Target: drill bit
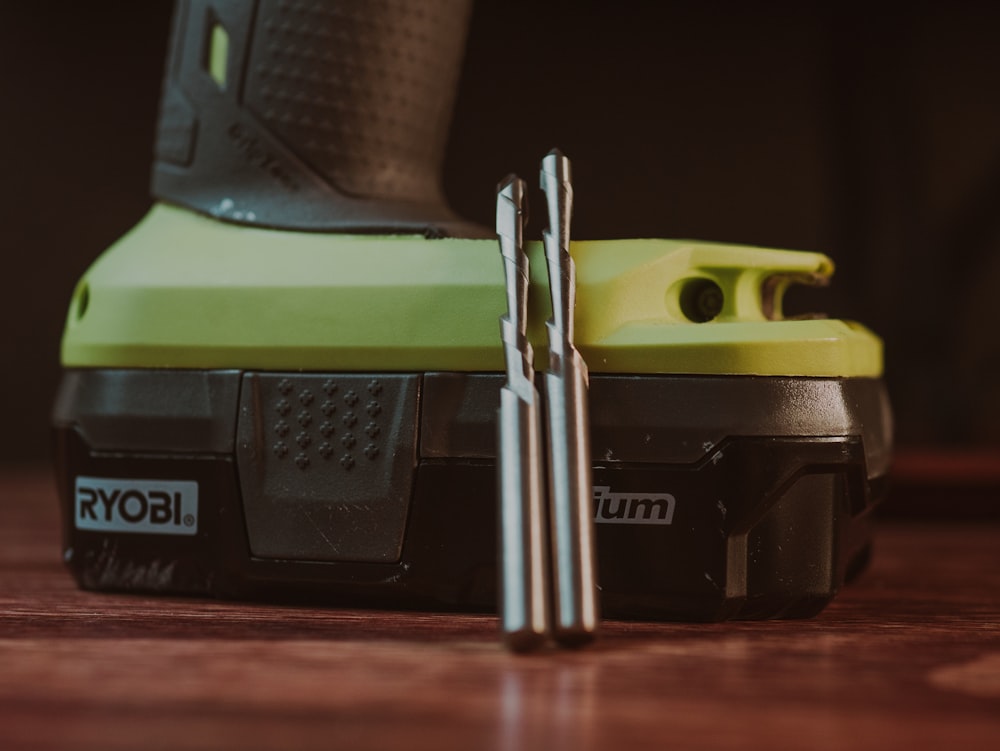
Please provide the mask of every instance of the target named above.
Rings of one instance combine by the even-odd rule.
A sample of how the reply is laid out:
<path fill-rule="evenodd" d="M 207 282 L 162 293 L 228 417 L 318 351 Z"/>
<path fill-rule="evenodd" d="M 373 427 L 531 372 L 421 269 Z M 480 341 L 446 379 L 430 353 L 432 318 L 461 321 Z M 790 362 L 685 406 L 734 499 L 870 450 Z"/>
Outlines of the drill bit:
<path fill-rule="evenodd" d="M 557 150 L 552 150 L 542 161 L 540 178 L 548 209 L 548 228 L 543 234 L 553 315 L 547 323 L 549 347 L 549 367 L 545 377 L 546 408 L 548 435 L 548 469 L 554 600 L 554 638 L 565 646 L 583 645 L 596 635 L 599 618 L 596 582 L 589 429 L 588 391 L 589 379 L 587 366 L 573 343 L 576 276 L 574 263 L 569 253 L 570 222 L 573 198 L 569 160 Z"/>
<path fill-rule="evenodd" d="M 500 616 L 504 641 L 513 651 L 527 651 L 542 645 L 550 635 L 549 571 L 544 496 L 544 467 L 542 462 L 541 429 L 537 391 L 534 384 L 533 352 L 526 335 L 529 262 L 523 248 L 524 199 L 525 185 L 523 180 L 511 175 L 498 186 L 496 228 L 504 265 L 507 302 L 507 313 L 499 319 L 506 366 L 507 384 L 502 388 L 498 421 L 498 450 L 500 581 Z"/>

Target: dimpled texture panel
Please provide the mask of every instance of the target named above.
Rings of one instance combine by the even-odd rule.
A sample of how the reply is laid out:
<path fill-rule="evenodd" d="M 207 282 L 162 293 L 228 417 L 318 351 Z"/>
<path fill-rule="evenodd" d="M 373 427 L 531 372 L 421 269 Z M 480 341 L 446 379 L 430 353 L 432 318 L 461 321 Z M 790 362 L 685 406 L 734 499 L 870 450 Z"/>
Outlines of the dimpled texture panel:
<path fill-rule="evenodd" d="M 392 562 L 399 559 L 415 471 L 419 376 L 402 374 L 347 374 L 251 373 L 244 374 L 237 431 L 237 464 L 251 550 L 259 557 L 303 560 Z"/>
<path fill-rule="evenodd" d="M 341 379 L 346 385 L 342 390 L 339 381 L 333 378 L 300 380 L 304 386 L 285 376 L 273 388 L 261 419 L 267 427 L 268 437 L 273 440 L 271 451 L 279 465 L 286 460 L 302 473 L 327 462 L 331 467 L 338 465 L 345 472 L 356 470 L 360 462 L 374 462 L 382 455 L 385 432 L 379 420 L 383 412 L 382 398 L 383 384 L 377 377 L 369 379 L 362 392 L 361 385 L 364 379 Z M 384 473 L 387 469 L 380 465 L 374 468 Z"/>
<path fill-rule="evenodd" d="M 469 5 L 463 0 L 359 0 L 332 2 L 321 0 L 262 0 L 259 6 L 243 98 L 247 107 L 304 162 L 343 192 L 357 196 L 428 202 L 440 194 L 439 178 L 459 63 L 463 52 Z"/>

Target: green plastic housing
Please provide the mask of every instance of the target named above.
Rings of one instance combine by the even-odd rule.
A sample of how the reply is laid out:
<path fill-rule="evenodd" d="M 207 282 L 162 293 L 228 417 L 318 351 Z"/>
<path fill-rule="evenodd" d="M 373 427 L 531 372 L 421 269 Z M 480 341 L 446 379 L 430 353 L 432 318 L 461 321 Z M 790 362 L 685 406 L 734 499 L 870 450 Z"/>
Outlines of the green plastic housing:
<path fill-rule="evenodd" d="M 472 239 L 430 239 L 409 235 L 378 236 L 279 231 L 225 223 L 160 203 L 130 232 L 101 256 L 78 283 L 69 312 L 61 349 L 65 367 L 239 369 L 325 371 L 499 371 L 504 368 L 497 321 L 505 309 L 502 266 L 496 241 Z M 882 374 L 882 341 L 855 322 L 828 319 L 784 320 L 780 302 L 786 286 L 799 280 L 822 284 L 833 272 L 831 260 L 820 254 L 678 240 L 640 239 L 574 242 L 570 248 L 577 267 L 576 342 L 593 373 L 738 374 L 831 377 L 876 377 Z M 541 244 L 529 244 L 532 270 L 530 334 L 540 369 L 546 360 L 544 322 L 551 314 Z M 694 322 L 684 296 L 707 285 L 715 291 L 718 308 L 709 322 Z"/>

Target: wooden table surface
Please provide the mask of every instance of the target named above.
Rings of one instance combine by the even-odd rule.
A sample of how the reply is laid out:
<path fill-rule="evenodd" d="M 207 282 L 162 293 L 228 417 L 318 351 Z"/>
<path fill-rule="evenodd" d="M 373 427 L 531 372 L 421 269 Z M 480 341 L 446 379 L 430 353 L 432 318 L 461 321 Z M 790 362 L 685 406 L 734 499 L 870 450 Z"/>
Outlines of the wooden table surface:
<path fill-rule="evenodd" d="M 822 613 L 811 620 L 712 624 L 609 623 L 594 649 L 517 657 L 499 648 L 494 617 L 314 609 L 78 592 L 59 559 L 58 512 L 52 483 L 43 472 L 0 472 L 0 749 L 84 748 L 243 749 L 271 748 L 418 749 L 778 748 L 783 749 L 1000 749 L 1000 527 L 986 524 L 883 523 L 872 568 Z"/>

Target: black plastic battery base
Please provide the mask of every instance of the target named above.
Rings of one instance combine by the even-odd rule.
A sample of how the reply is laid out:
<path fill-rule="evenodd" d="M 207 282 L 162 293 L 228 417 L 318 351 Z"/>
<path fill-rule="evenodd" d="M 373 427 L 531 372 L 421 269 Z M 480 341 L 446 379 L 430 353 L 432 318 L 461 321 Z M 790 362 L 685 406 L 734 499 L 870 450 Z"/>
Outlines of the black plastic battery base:
<path fill-rule="evenodd" d="M 491 428 L 500 376 L 457 374 L 249 374 L 236 371 L 107 371 L 67 371 L 55 409 L 58 484 L 63 511 L 65 559 L 82 588 L 440 610 L 493 610 L 496 602 L 496 480 Z M 800 415 L 774 414 L 774 404 L 755 403 L 744 414 L 716 412 L 693 434 L 683 429 L 692 416 L 676 410 L 678 398 L 694 413 L 716 398 L 729 379 L 595 376 L 592 380 L 594 510 L 602 610 L 605 617 L 653 620 L 711 620 L 807 617 L 819 612 L 849 578 L 863 569 L 871 550 L 870 512 L 883 493 L 884 473 L 878 465 L 888 451 L 878 422 L 886 412 L 881 383 L 870 380 L 799 384 L 752 378 L 761 396 L 801 387 L 837 401 L 796 407 L 813 416 L 820 434 L 792 434 L 804 426 Z M 366 448 L 372 467 L 396 473 L 394 481 L 368 498 L 363 474 Z M 790 428 L 783 436 L 761 419 L 763 435 L 748 435 L 753 410 L 764 410 Z M 174 491 L 176 518 L 160 512 L 161 529 L 153 525 L 161 487 L 164 500 Z M 197 513 L 180 516 L 183 488 L 197 487 Z M 301 519 L 302 535 L 294 524 L 268 537 L 280 515 Z M 639 412 L 651 415 L 625 430 Z M 352 539 L 378 528 L 375 538 Z"/>

